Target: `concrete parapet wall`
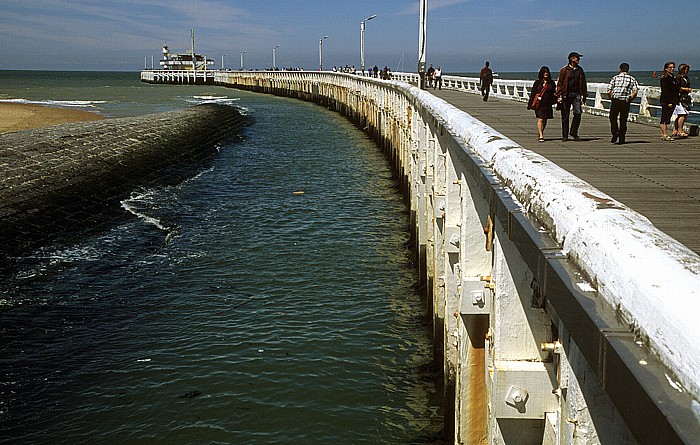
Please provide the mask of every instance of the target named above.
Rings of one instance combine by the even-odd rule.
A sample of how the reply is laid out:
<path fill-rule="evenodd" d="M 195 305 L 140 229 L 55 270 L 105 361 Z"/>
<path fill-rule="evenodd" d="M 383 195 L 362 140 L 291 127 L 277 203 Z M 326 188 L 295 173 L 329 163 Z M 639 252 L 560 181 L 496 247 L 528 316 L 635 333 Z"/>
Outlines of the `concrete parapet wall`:
<path fill-rule="evenodd" d="M 59 233 L 99 223 L 101 212 L 121 211 L 119 204 L 136 186 L 147 184 L 151 181 L 175 179 L 173 166 L 188 166 L 186 174 L 191 174 L 199 162 L 216 154 L 217 144 L 230 137 L 249 120 L 236 109 L 223 105 L 202 105 L 182 110 L 145 116 L 66 124 L 0 135 L 0 164 L 3 176 L 0 186 L 0 256 L 4 258 L 28 248 Z"/>
<path fill-rule="evenodd" d="M 340 112 L 370 134 L 386 152 L 401 180 L 411 212 L 420 284 L 426 289 L 427 308 L 432 319 L 436 361 L 444 372 L 446 433 L 456 443 L 480 444 L 667 443 L 697 443 L 700 437 L 700 346 L 695 325 L 700 314 L 700 257 L 652 226 L 648 220 L 584 182 L 443 101 L 406 83 L 331 73 L 265 72 L 217 73 L 216 84 L 313 101 Z"/>

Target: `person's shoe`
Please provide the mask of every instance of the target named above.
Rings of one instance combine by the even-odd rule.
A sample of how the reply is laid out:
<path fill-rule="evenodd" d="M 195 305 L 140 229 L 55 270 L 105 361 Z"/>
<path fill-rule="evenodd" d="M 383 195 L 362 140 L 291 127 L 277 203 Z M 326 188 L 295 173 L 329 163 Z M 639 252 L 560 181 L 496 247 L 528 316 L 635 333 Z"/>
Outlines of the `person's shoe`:
<path fill-rule="evenodd" d="M 545 139 L 542 137 L 541 137 L 537 140 L 541 143 L 545 142 Z"/>
<path fill-rule="evenodd" d="M 613 135 L 610 141 L 610 142 L 614 144 L 615 143 L 616 143 L 618 139 L 618 135 Z"/>
<path fill-rule="evenodd" d="M 674 141 L 674 138 L 668 135 L 662 135 L 661 138 L 662 141 Z"/>
<path fill-rule="evenodd" d="M 581 141 L 581 138 L 577 135 L 571 135 L 574 141 Z"/>
<path fill-rule="evenodd" d="M 620 137 L 619 140 L 618 145 L 622 145 L 625 144 L 626 141 L 624 137 Z"/>
<path fill-rule="evenodd" d="M 567 141 L 570 139 L 567 137 L 563 137 L 562 136 L 561 141 Z"/>

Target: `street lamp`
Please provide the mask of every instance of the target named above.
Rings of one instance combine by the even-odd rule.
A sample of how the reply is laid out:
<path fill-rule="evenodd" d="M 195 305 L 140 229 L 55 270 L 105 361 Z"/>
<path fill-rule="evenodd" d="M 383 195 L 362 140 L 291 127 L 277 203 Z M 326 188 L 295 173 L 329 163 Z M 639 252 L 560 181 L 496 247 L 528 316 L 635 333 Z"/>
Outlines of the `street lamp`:
<path fill-rule="evenodd" d="M 319 40 L 319 71 L 322 71 L 322 48 L 323 40 L 329 38 L 329 35 L 327 35 L 320 39 Z"/>
<path fill-rule="evenodd" d="M 427 37 L 427 24 L 428 0 L 420 0 L 420 17 L 419 40 L 419 53 L 418 62 L 419 84 L 419 89 L 425 89 L 426 85 L 426 81 L 425 77 L 426 73 L 426 55 L 427 51 L 426 47 Z"/>
<path fill-rule="evenodd" d="M 225 55 L 222 55 L 221 58 L 221 70 L 224 70 L 224 59 Z"/>
<path fill-rule="evenodd" d="M 247 53 L 247 51 L 242 51 L 240 57 L 240 69 L 243 70 L 244 65 L 244 61 L 243 54 Z"/>
<path fill-rule="evenodd" d="M 365 62 L 364 37 L 365 27 L 365 22 L 375 18 L 378 16 L 374 15 L 373 15 L 360 22 L 362 23 L 361 24 L 361 69 L 364 76 Z"/>
<path fill-rule="evenodd" d="M 277 46 L 273 47 L 273 70 L 276 69 L 276 48 L 280 47 L 280 45 L 275 45 Z"/>

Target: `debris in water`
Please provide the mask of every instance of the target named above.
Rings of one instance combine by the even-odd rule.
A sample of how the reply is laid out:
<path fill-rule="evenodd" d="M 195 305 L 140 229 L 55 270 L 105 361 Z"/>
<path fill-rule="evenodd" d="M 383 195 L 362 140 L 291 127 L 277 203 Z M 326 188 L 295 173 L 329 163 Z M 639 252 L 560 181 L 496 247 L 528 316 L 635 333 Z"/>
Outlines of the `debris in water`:
<path fill-rule="evenodd" d="M 182 395 L 178 396 L 178 398 L 183 399 L 192 399 L 201 396 L 202 394 L 201 392 L 197 390 L 192 390 L 194 391 L 191 391 Z"/>
<path fill-rule="evenodd" d="M 306 192 L 302 191 L 293 191 L 295 192 L 291 192 L 295 195 L 302 195 Z"/>

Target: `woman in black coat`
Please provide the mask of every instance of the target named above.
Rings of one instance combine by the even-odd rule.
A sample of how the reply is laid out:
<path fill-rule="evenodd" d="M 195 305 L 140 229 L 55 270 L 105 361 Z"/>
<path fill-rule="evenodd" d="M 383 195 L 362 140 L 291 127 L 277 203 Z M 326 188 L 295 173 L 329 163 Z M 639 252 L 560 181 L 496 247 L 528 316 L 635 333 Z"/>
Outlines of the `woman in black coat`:
<path fill-rule="evenodd" d="M 556 101 L 555 93 L 556 85 L 552 79 L 549 67 L 544 66 L 539 69 L 538 78 L 533 84 L 528 102 L 528 109 L 533 109 L 538 120 L 539 142 L 544 142 L 544 131 L 547 124 L 547 120 L 553 118 L 552 106 Z"/>
<path fill-rule="evenodd" d="M 675 62 L 667 62 L 664 66 L 664 70 L 660 82 L 661 93 L 660 97 L 661 111 L 660 127 L 661 131 L 661 139 L 665 141 L 674 141 L 673 137 L 667 134 L 667 125 L 671 123 L 671 119 L 674 111 L 679 102 L 680 92 L 677 80 L 674 75 L 675 67 Z"/>

